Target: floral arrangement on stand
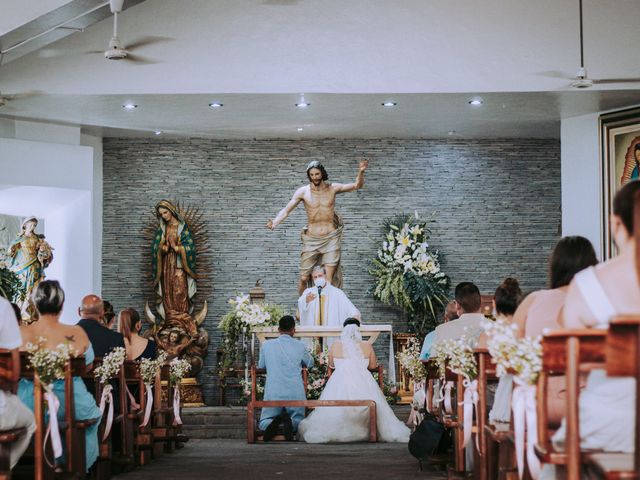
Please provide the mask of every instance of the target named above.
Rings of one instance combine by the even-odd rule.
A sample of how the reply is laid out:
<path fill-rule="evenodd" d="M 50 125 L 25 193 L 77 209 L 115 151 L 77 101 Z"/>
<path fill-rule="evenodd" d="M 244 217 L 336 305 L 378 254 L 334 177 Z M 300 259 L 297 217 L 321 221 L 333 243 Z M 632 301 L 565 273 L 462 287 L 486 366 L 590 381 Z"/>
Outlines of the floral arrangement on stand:
<path fill-rule="evenodd" d="M 439 252 L 430 248 L 428 241 L 431 233 L 426 224 L 434 220 L 422 220 L 416 215 L 405 214 L 384 221 L 384 239 L 379 247 L 370 272 L 376 279 L 372 292 L 375 298 L 388 305 L 397 305 L 408 317 L 408 323 L 411 330 L 422 338 L 427 332 L 435 327 L 437 314 L 447 304 L 450 279 L 441 269 Z"/>
<path fill-rule="evenodd" d="M 108 403 L 109 408 L 102 439 L 103 441 L 107 439 L 110 433 L 113 421 L 114 409 L 113 401 L 112 386 L 109 381 L 117 376 L 126 358 L 126 350 L 122 347 L 116 347 L 110 353 L 103 357 L 102 364 L 95 368 L 94 373 L 95 378 L 98 380 L 102 387 L 102 393 L 100 401 L 100 411 L 102 415 Z"/>
<path fill-rule="evenodd" d="M 422 346 L 420 342 L 415 336 L 411 338 L 409 338 L 403 350 L 399 351 L 396 355 L 397 360 L 403 368 L 410 376 L 414 383 L 418 383 L 422 381 L 426 378 L 426 370 L 423 363 L 420 359 L 420 355 Z"/>
<path fill-rule="evenodd" d="M 223 331 L 223 337 L 222 347 L 223 355 L 222 364 L 218 366 L 218 374 L 220 378 L 224 378 L 235 365 L 238 359 L 241 347 L 245 357 L 248 350 L 248 339 L 250 333 L 264 327 L 277 325 L 279 320 L 284 314 L 284 310 L 280 305 L 265 303 L 251 303 L 249 295 L 241 294 L 227 301 L 231 306 L 230 310 L 222 319 L 219 324 L 219 328 Z"/>
<path fill-rule="evenodd" d="M 65 376 L 65 367 L 66 363 L 74 353 L 68 344 L 60 344 L 54 349 L 44 347 L 46 341 L 43 337 L 39 337 L 35 344 L 30 342 L 25 346 L 28 353 L 29 363 L 37 375 L 44 390 L 44 396 L 48 406 L 49 414 L 49 421 L 44 441 L 46 445 L 47 438 L 51 435 L 52 448 L 55 459 L 59 457 L 63 454 L 62 443 L 58 426 L 57 413 L 60 406 L 60 403 L 53 390 L 53 383 L 57 380 L 62 380 Z M 45 459 L 50 466 L 53 467 L 54 461 L 50 462 L 45 454 Z"/>

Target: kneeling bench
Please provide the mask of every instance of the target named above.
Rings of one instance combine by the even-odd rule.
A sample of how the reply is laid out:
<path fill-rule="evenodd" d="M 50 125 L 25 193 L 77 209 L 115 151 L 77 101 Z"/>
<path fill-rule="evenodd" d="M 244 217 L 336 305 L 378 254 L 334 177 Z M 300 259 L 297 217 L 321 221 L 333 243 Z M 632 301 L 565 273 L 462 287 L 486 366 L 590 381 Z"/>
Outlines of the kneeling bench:
<path fill-rule="evenodd" d="M 369 442 L 377 443 L 377 422 L 376 403 L 372 400 L 273 400 L 269 401 L 252 401 L 247 404 L 247 443 L 255 443 L 258 437 L 255 413 L 255 408 L 276 407 L 303 407 L 307 408 L 328 407 L 368 407 L 369 411 Z"/>

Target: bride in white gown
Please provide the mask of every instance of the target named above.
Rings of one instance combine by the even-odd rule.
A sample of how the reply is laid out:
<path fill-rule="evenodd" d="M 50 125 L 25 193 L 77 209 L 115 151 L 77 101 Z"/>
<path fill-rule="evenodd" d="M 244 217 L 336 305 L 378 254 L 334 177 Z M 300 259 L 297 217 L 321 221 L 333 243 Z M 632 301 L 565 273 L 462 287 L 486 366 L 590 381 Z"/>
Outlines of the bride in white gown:
<path fill-rule="evenodd" d="M 393 413 L 377 383 L 367 368 L 377 366 L 377 359 L 370 343 L 362 341 L 358 320 L 351 318 L 346 320 L 339 341 L 334 342 L 329 352 L 329 367 L 335 369 L 328 381 L 319 400 L 372 400 L 376 401 L 378 438 L 384 442 L 408 442 L 410 431 Z M 369 437 L 368 412 L 366 407 L 321 407 L 316 409 L 299 424 L 298 431 L 299 438 L 308 443 L 349 442 L 366 441 Z"/>

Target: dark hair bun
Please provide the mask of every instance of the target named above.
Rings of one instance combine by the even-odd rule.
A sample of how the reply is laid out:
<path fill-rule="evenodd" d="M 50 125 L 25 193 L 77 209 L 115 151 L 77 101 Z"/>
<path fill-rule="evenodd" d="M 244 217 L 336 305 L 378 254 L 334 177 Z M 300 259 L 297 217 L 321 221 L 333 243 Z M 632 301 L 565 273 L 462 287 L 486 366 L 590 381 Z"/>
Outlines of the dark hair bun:
<path fill-rule="evenodd" d="M 345 320 L 343 324 L 343 327 L 353 324 L 359 327 L 360 327 L 360 322 L 358 319 L 351 317 Z"/>

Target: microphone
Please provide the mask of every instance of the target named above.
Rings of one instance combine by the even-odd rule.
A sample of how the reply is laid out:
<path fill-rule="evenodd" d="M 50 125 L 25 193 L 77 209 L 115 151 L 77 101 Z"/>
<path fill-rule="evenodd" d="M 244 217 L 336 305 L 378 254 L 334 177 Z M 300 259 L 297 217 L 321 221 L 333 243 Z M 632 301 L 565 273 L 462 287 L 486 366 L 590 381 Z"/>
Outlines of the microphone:
<path fill-rule="evenodd" d="M 319 286 L 317 287 L 318 291 L 318 297 L 320 297 L 322 292 L 323 287 Z"/>

